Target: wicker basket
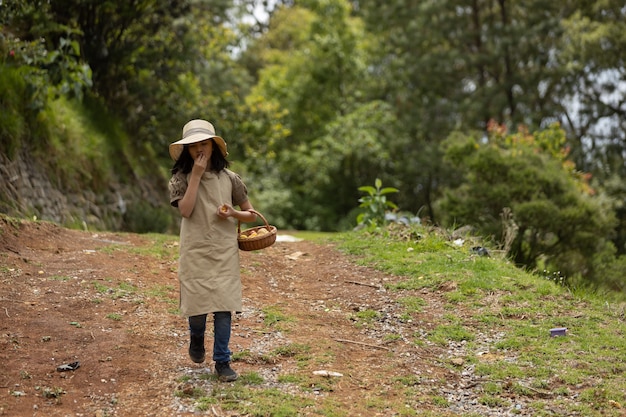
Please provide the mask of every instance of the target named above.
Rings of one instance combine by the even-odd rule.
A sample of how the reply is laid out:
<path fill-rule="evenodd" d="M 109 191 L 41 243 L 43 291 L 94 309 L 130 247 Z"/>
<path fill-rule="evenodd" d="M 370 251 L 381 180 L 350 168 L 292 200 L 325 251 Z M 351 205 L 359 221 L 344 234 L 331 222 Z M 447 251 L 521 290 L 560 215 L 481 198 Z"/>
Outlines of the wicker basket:
<path fill-rule="evenodd" d="M 238 241 L 239 249 L 247 251 L 259 250 L 270 246 L 275 243 L 277 234 L 277 227 L 269 225 L 265 217 L 260 213 L 254 210 L 249 210 L 252 212 L 261 217 L 265 224 L 265 226 L 259 226 L 241 231 L 241 221 L 238 222 Z M 258 234 L 258 233 L 260 229 L 266 229 L 268 233 Z M 251 237 L 247 237 L 253 234 L 258 235 Z M 244 238 L 241 236 L 247 236 Z"/>

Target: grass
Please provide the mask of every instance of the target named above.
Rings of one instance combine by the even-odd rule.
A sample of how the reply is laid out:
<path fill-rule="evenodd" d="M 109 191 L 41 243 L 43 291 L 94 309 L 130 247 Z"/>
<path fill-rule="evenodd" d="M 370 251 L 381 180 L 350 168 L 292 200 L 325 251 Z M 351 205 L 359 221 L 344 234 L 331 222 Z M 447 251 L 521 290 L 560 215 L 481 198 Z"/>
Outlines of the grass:
<path fill-rule="evenodd" d="M 262 309 L 264 326 L 269 327 L 274 327 L 278 329 L 284 329 L 283 323 L 287 323 L 292 321 L 293 319 L 283 313 L 279 306 L 271 305 L 263 308 Z"/>
<path fill-rule="evenodd" d="M 133 246 L 131 251 L 136 254 L 154 257 L 161 260 L 176 260 L 179 253 L 178 240 L 179 242 L 179 236 L 175 235 L 152 233 L 145 234 L 142 234 L 142 237 L 149 240 L 150 244 L 139 246 Z"/>
<path fill-rule="evenodd" d="M 55 172 L 61 182 L 67 187 L 77 189 L 86 183 L 97 190 L 104 188 L 110 182 L 109 173 L 113 172 L 109 161 L 117 159 L 106 157 L 107 141 L 105 136 L 88 123 L 88 118 L 81 106 L 63 98 L 59 98 L 51 105 L 54 109 L 46 112 L 51 122 L 48 132 L 48 141 L 49 145 L 46 149 L 47 157 L 44 161 L 54 161 L 63 160 L 64 164 L 55 164 L 49 172 Z"/>
<path fill-rule="evenodd" d="M 306 231 L 279 231 L 279 234 L 283 234 L 292 236 L 298 239 L 300 239 L 318 243 L 325 243 L 329 241 L 335 234 L 326 232 Z"/>
<path fill-rule="evenodd" d="M 354 257 L 358 264 L 372 266 L 382 271 L 403 276 L 401 281 L 386 285 L 389 291 L 448 289 L 443 295 L 450 314 L 442 316 L 427 336 L 430 341 L 443 346 L 456 342 L 466 343 L 470 351 L 479 334 L 494 333 L 499 335 L 488 349 L 504 359 L 491 362 L 482 362 L 480 356 L 469 355 L 465 360 L 474 364 L 476 373 L 486 380 L 479 402 L 488 407 L 508 407 L 511 394 L 532 397 L 539 395 L 555 398 L 563 414 L 581 413 L 587 416 L 622 415 L 621 407 L 626 401 L 626 326 L 623 301 L 609 301 L 601 295 L 583 289 L 571 290 L 561 285 L 562 281 L 548 274 L 534 275 L 516 268 L 505 259 L 472 255 L 471 248 L 450 246 L 444 235 L 422 227 L 416 227 L 415 239 L 398 238 L 392 229 L 376 232 L 345 233 L 332 238 L 340 250 Z M 420 312 L 426 305 L 417 297 L 397 297 L 407 317 Z M 533 406 L 534 415 L 551 415 L 545 401 L 536 401 Z M 567 337 L 550 337 L 549 328 L 568 327 Z M 431 404 L 445 406 L 444 399 L 433 394 L 429 400 Z M 578 393 L 579 400 L 571 401 L 572 393 Z"/>

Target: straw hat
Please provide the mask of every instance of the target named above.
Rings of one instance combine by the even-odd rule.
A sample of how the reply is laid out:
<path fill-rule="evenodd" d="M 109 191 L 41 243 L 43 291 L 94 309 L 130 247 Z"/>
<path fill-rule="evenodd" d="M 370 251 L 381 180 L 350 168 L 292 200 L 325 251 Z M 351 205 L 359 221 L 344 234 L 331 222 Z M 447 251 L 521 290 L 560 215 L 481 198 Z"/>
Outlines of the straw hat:
<path fill-rule="evenodd" d="M 214 139 L 221 152 L 224 157 L 228 156 L 226 141 L 215 134 L 215 130 L 212 124 L 204 120 L 196 119 L 188 122 L 183 128 L 183 134 L 181 139 L 169 145 L 169 153 L 173 160 L 178 160 L 183 150 L 184 146 L 209 139 Z"/>

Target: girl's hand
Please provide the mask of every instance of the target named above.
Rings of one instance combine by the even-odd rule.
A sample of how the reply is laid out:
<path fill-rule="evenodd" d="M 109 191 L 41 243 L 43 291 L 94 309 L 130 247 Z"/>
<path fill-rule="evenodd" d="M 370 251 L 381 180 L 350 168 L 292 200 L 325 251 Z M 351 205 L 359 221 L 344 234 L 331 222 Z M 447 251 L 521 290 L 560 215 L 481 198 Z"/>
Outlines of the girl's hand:
<path fill-rule="evenodd" d="M 202 175 L 206 170 L 207 165 L 208 163 L 208 159 L 204 153 L 200 153 L 195 160 L 194 163 L 192 170 L 192 174 Z"/>
<path fill-rule="evenodd" d="M 234 213 L 234 208 L 231 206 L 227 204 L 222 204 L 224 205 L 219 206 L 217 211 L 217 215 L 220 217 L 225 219 L 232 216 Z"/>

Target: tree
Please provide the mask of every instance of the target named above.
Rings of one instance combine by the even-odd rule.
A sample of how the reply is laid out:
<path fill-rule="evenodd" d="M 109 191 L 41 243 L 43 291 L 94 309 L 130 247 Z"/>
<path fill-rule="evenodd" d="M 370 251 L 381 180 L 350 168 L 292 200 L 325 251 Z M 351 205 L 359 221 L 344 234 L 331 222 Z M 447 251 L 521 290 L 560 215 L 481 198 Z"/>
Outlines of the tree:
<path fill-rule="evenodd" d="M 607 201 L 589 186 L 586 175 L 575 170 L 575 166 L 567 158 L 567 153 L 564 149 L 565 133 L 558 125 L 531 134 L 523 129 L 510 135 L 504 126 L 491 123 L 488 138 L 452 134 L 445 145 L 446 159 L 463 177 L 462 185 L 449 190 L 438 203 L 448 225 L 465 224 L 475 226 L 479 234 L 497 241 L 507 233 L 515 233 L 507 253 L 518 265 L 533 269 L 541 266 L 559 271 L 572 281 L 582 276 L 588 283 L 597 283 L 606 278 L 596 274 L 594 258 L 612 244 L 607 239 L 614 224 L 614 216 Z M 507 229 L 502 217 L 508 208 L 511 212 L 514 223 L 509 224 Z"/>
<path fill-rule="evenodd" d="M 573 3 L 577 5 L 576 11 L 564 21 L 563 49 L 559 55 L 559 62 L 566 70 L 564 79 L 568 87 L 567 98 L 577 106 L 568 108 L 563 117 L 563 124 L 572 136 L 573 156 L 579 165 L 603 178 L 616 174 L 626 178 L 626 165 L 624 161 L 624 151 L 626 147 L 626 65 L 622 51 L 626 48 L 626 10 L 622 1 L 614 0 L 605 0 L 592 2 L 580 0 Z"/>
<path fill-rule="evenodd" d="M 358 12 L 368 24 L 368 29 L 382 38 L 375 73 L 380 74 L 379 97 L 392 105 L 405 132 L 393 155 L 405 167 L 397 188 L 414 191 L 400 196 L 399 205 L 427 208 L 425 213 L 436 222 L 437 216 L 432 205 L 442 187 L 456 182 L 441 166 L 440 142 L 452 131 L 485 130 L 489 120 L 493 118 L 512 127 L 522 123 L 536 130 L 562 113 L 561 96 L 557 95 L 564 68 L 557 65 L 554 58 L 560 48 L 561 18 L 569 13 L 566 3 L 545 0 L 536 0 L 528 2 L 473 0 L 475 1 L 448 0 L 425 2 L 364 0 L 356 2 Z"/>
<path fill-rule="evenodd" d="M 235 86 L 244 89 L 248 86 L 244 71 L 239 71 L 231 53 L 240 40 L 228 24 L 227 12 L 234 6 L 232 0 L 204 0 L 192 2 L 181 0 L 140 0 L 126 1 L 60 0 L 29 5 L 25 2 L 12 13 L 12 25 L 24 39 L 44 39 L 48 52 L 69 45 L 79 58 L 80 63 L 91 70 L 93 83 L 92 95 L 103 101 L 112 112 L 123 119 L 128 132 L 139 139 L 133 143 L 138 153 L 143 154 L 153 148 L 162 149 L 179 134 L 180 126 L 185 120 L 200 116 L 217 118 L 218 110 L 224 108 L 223 94 L 232 94 Z M 49 77 L 55 74 L 47 67 Z"/>
<path fill-rule="evenodd" d="M 350 18 L 348 4 L 341 0 L 299 2 L 297 6 L 280 8 L 274 12 L 268 31 L 250 50 L 260 54 L 249 62 L 264 62 L 258 74 L 259 81 L 247 100 L 254 103 L 272 103 L 266 108 L 281 109 L 279 123 L 283 125 L 286 135 L 271 135 L 273 142 L 262 141 L 259 146 L 268 147 L 275 157 L 280 180 L 289 193 L 291 202 L 283 207 L 279 216 L 285 219 L 290 227 L 310 229 L 336 230 L 342 227 L 342 219 L 358 204 L 358 186 L 372 183 L 389 162 L 387 144 L 393 136 L 395 121 L 387 105 L 371 100 L 363 94 L 368 77 L 367 48 L 372 41 L 363 30 L 360 20 Z"/>
<path fill-rule="evenodd" d="M 605 0 L 592 2 L 581 0 L 575 2 L 578 10 L 563 22 L 565 30 L 562 50 L 559 56 L 560 65 L 567 69 L 564 81 L 568 87 L 567 102 L 575 103 L 575 106 L 569 106 L 562 116 L 563 125 L 569 133 L 573 157 L 577 165 L 592 173 L 597 187 L 601 187 L 617 202 L 626 201 L 626 190 L 623 185 L 626 181 L 626 68 L 623 51 L 626 47 L 626 10 L 621 0 Z M 626 210 L 621 202 L 615 208 L 619 223 L 613 234 L 613 240 L 618 254 L 626 255 Z"/>

